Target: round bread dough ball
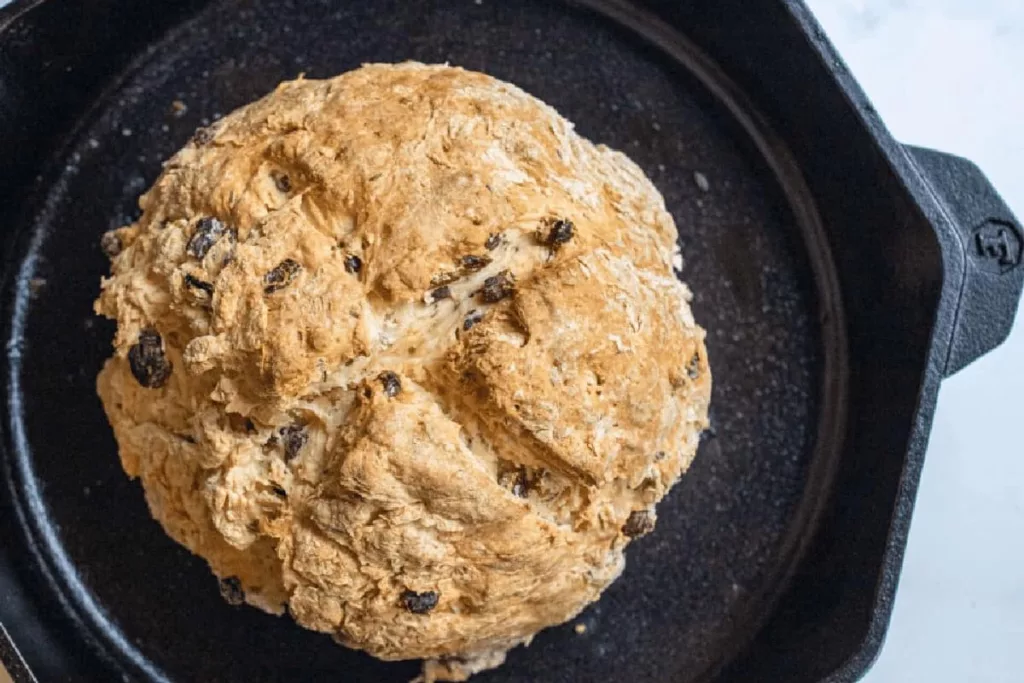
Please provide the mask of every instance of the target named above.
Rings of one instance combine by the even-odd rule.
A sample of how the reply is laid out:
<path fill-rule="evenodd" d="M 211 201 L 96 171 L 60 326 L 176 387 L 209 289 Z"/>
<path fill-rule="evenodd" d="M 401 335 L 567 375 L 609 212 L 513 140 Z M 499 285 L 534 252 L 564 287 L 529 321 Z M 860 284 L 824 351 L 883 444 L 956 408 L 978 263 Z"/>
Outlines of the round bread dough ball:
<path fill-rule="evenodd" d="M 462 69 L 408 63 L 366 66 L 331 80 L 295 80 L 197 133 L 141 199 L 141 219 L 103 238 L 113 263 L 95 310 L 117 321 L 115 352 L 98 377 L 98 390 L 118 442 L 125 472 L 141 479 L 152 514 L 173 538 L 208 561 L 227 599 L 290 615 L 300 624 L 384 659 L 429 658 L 428 678 L 461 680 L 544 628 L 571 619 L 621 574 L 628 541 L 654 529 L 655 506 L 692 462 L 706 418 L 711 384 L 702 330 L 691 317 L 689 290 L 675 278 L 677 231 L 656 188 L 627 156 L 584 139 L 553 109 L 508 83 Z"/>

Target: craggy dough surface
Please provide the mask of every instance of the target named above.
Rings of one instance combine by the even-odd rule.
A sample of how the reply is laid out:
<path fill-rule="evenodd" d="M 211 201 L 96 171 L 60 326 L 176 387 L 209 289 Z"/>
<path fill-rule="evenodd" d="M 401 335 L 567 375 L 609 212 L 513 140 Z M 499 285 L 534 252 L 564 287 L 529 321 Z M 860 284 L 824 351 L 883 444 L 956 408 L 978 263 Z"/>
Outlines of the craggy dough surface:
<path fill-rule="evenodd" d="M 426 680 L 458 679 L 503 660 L 504 651 L 544 628 L 571 619 L 621 574 L 628 540 L 652 529 L 655 505 L 689 466 L 706 423 L 710 384 L 702 330 L 691 317 L 689 292 L 672 273 L 679 264 L 674 223 L 655 187 L 625 155 L 581 138 L 556 111 L 510 84 L 456 68 L 408 63 L 366 66 L 331 80 L 295 80 L 196 134 L 142 198 L 140 220 L 103 238 L 113 265 L 95 309 L 118 322 L 114 353 L 97 380 L 127 474 L 141 478 L 151 511 L 172 537 L 208 561 L 228 598 L 292 616 L 299 624 L 386 659 L 427 658 Z"/>

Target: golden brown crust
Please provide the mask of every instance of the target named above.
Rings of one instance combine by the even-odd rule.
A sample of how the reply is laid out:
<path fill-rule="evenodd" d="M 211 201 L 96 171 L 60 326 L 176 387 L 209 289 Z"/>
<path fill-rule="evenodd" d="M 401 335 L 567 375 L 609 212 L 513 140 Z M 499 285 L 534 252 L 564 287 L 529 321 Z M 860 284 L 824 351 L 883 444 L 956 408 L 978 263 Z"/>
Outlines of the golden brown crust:
<path fill-rule="evenodd" d="M 410 64 L 367 66 L 331 80 L 284 82 L 273 94 L 226 117 L 171 159 L 142 204 L 140 221 L 117 232 L 122 244 L 95 308 L 118 322 L 114 353 L 97 386 L 118 440 L 125 471 L 142 479 L 153 514 L 174 538 L 205 558 L 220 577 L 238 576 L 248 602 L 279 613 L 285 604 L 297 621 L 385 659 L 463 656 L 435 664 L 428 676 L 452 678 L 501 659 L 500 652 L 577 613 L 620 574 L 625 543 L 653 523 L 653 507 L 689 465 L 706 422 L 710 383 L 702 332 L 691 317 L 688 291 L 672 276 L 677 231 L 655 188 L 626 156 L 584 140 L 552 109 L 508 84 L 462 69 Z M 141 387 L 131 349 L 155 331 L 160 343 L 146 347 L 160 365 Z"/>

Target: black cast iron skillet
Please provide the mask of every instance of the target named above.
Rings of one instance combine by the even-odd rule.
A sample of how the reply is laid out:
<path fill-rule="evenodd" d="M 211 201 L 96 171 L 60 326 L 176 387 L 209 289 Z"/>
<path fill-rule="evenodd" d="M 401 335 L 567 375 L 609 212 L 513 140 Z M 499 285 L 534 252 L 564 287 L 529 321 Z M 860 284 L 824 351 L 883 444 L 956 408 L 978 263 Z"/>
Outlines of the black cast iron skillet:
<path fill-rule="evenodd" d="M 584 135 L 628 152 L 657 183 L 678 223 L 698 320 L 706 326 L 714 376 L 713 423 L 693 469 L 662 505 L 657 532 L 630 547 L 626 574 L 574 623 L 543 633 L 479 681 L 795 682 L 856 680 L 871 663 L 887 621 L 939 381 L 1002 341 L 1011 325 L 1022 283 L 1020 226 L 977 169 L 964 160 L 895 144 L 804 7 L 794 0 L 510 2 L 462 0 L 403 2 L 233 0 L 148 3 L 141 0 L 20 0 L 0 12 L 0 225 L 7 255 L 3 313 L 5 401 L 0 520 L 0 623 L 0 655 L 20 681 L 101 681 L 407 681 L 417 664 L 379 662 L 272 616 L 224 604 L 204 563 L 170 541 L 148 514 L 139 485 L 125 479 L 94 388 L 94 376 L 110 351 L 111 327 L 90 310 L 106 265 L 97 238 L 137 216 L 136 198 L 197 127 L 269 91 L 282 78 L 331 76 L 370 61 L 448 61 L 510 80 L 557 107 Z"/>

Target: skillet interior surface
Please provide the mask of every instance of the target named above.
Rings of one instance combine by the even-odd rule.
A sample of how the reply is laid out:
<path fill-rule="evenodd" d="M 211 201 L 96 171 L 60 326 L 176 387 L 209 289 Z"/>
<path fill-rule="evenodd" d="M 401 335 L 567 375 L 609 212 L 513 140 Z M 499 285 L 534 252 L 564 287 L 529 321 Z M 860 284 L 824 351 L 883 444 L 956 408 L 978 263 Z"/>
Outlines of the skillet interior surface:
<path fill-rule="evenodd" d="M 372 2 L 229 0 L 214 3 L 141 56 L 82 120 L 58 165 L 57 179 L 30 223 L 21 227 L 8 350 L 10 423 L 20 508 L 28 513 L 27 529 L 62 598 L 129 678 L 178 681 L 331 680 L 379 682 L 406 681 L 416 674 L 416 663 L 383 663 L 252 608 L 229 608 L 204 562 L 173 543 L 149 516 L 139 484 L 127 480 L 118 463 L 115 443 L 95 392 L 95 376 L 111 350 L 112 324 L 93 316 L 91 305 L 108 265 L 98 246 L 99 235 L 138 216 L 137 197 L 158 175 L 161 162 L 186 142 L 196 128 L 269 91 L 282 79 L 327 77 L 373 61 L 451 62 L 513 82 L 556 107 L 587 137 L 625 151 L 642 166 L 663 193 L 679 227 L 685 263 L 681 276 L 695 290 L 694 314 L 706 328 L 714 381 L 713 426 L 692 469 L 660 507 L 657 532 L 631 545 L 625 575 L 573 623 L 541 633 L 529 648 L 516 649 L 502 669 L 480 675 L 478 681 L 694 681 L 708 678 L 762 619 L 812 525 L 814 506 L 823 494 L 841 426 L 841 384 L 834 375 L 844 360 L 830 267 L 797 182 L 775 174 L 776 159 L 698 77 L 680 39 L 675 57 L 600 13 L 541 0 L 508 3 L 441 0 L 410 5 L 396 0 Z"/>

